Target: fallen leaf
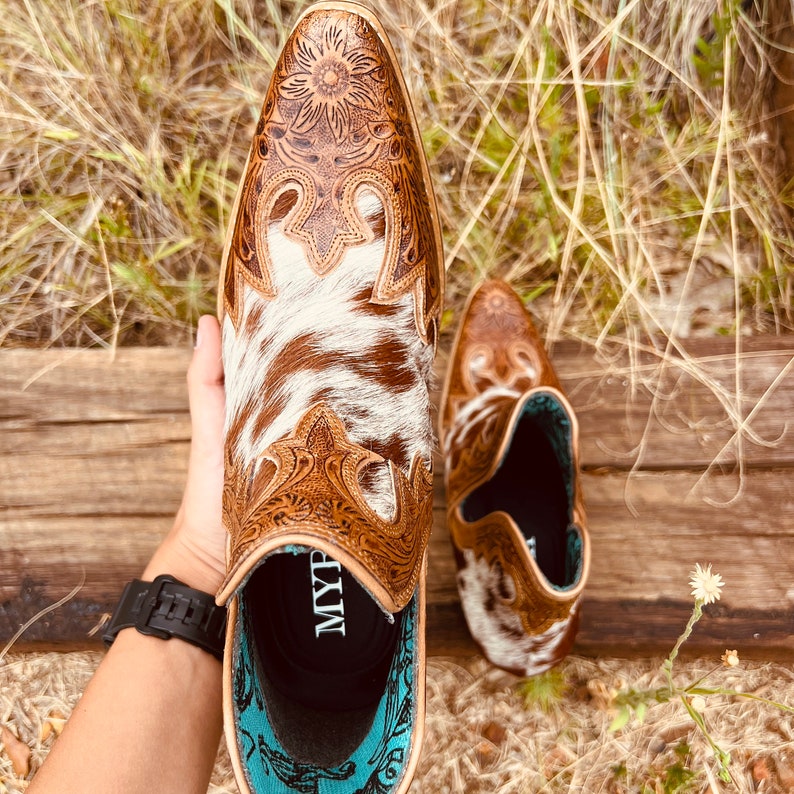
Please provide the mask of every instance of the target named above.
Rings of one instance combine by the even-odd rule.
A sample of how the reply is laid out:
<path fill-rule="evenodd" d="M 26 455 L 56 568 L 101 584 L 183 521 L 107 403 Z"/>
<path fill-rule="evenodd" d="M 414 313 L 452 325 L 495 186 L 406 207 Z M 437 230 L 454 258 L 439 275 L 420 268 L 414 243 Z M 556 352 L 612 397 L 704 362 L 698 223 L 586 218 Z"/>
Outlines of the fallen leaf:
<path fill-rule="evenodd" d="M 486 768 L 490 766 L 497 756 L 497 751 L 494 745 L 490 741 L 482 740 L 474 748 L 475 755 L 481 768 Z"/>
<path fill-rule="evenodd" d="M 495 722 L 491 721 L 483 728 L 482 733 L 483 737 L 497 746 L 502 744 L 506 735 L 506 729 L 501 725 Z"/>
<path fill-rule="evenodd" d="M 56 737 L 60 735 L 66 722 L 66 718 L 60 710 L 53 710 L 45 719 L 42 723 L 39 737 L 41 742 L 44 742 L 50 735 L 54 733 Z"/>
<path fill-rule="evenodd" d="M 754 782 L 759 783 L 768 779 L 769 779 L 770 775 L 769 767 L 765 758 L 758 758 L 752 762 L 751 774 Z"/>
<path fill-rule="evenodd" d="M 0 737 L 5 749 L 5 753 L 12 763 L 12 767 L 15 774 L 18 778 L 26 778 L 30 771 L 30 766 L 31 752 L 30 748 L 15 735 L 7 726 L 3 725 L 0 729 Z"/>
<path fill-rule="evenodd" d="M 576 755 L 571 749 L 560 744 L 558 744 L 545 755 L 544 760 L 544 774 L 549 781 L 576 760 Z"/>
<path fill-rule="evenodd" d="M 611 693 L 604 681 L 594 678 L 587 681 L 587 691 L 596 707 L 601 710 L 606 711 L 611 707 L 613 698 Z"/>
<path fill-rule="evenodd" d="M 66 720 L 62 719 L 51 718 L 44 721 L 42 724 L 39 736 L 40 741 L 43 742 L 51 735 L 59 736 L 63 730 Z"/>

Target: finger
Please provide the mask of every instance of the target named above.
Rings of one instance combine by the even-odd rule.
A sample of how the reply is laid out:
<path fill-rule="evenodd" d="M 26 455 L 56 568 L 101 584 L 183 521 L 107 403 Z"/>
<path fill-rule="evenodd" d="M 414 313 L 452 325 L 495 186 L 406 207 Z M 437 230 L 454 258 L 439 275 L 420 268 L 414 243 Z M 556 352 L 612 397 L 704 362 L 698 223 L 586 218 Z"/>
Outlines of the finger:
<path fill-rule="evenodd" d="M 225 404 L 224 377 L 221 353 L 221 342 L 220 331 L 217 320 L 211 316 L 204 316 L 199 319 L 197 343 L 187 375 L 193 439 L 193 446 L 201 454 L 221 454 L 222 438 Z"/>
<path fill-rule="evenodd" d="M 209 385 L 223 384 L 223 367 L 221 357 L 221 339 L 220 330 L 217 319 L 209 314 L 199 317 L 194 355 L 188 371 L 188 381 L 194 380 Z"/>

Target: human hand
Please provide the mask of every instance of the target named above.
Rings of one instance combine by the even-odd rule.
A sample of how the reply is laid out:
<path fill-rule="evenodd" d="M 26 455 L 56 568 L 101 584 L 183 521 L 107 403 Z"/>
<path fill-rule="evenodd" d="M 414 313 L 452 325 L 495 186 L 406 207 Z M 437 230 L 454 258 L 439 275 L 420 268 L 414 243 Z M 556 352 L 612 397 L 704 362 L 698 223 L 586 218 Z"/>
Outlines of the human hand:
<path fill-rule="evenodd" d="M 221 355 L 220 331 L 217 320 L 211 316 L 202 316 L 199 321 L 196 347 L 187 373 L 192 433 L 187 483 L 182 501 L 172 529 L 156 552 L 144 573 L 144 580 L 150 580 L 161 573 L 168 573 L 195 588 L 212 594 L 218 590 L 225 574 L 225 552 L 226 534 L 221 519 L 224 459 L 223 448 L 223 430 L 225 406 L 224 376 Z"/>

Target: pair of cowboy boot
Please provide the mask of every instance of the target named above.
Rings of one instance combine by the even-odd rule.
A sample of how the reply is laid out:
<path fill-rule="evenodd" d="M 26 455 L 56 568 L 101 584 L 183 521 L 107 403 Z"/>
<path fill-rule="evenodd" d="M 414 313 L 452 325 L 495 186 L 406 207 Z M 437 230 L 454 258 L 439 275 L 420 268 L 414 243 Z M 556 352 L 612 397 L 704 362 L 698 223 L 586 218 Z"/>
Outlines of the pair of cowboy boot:
<path fill-rule="evenodd" d="M 403 792 L 409 787 L 421 744 L 425 703 L 425 572 L 432 513 L 432 424 L 428 389 L 438 334 L 444 279 L 440 230 L 421 139 L 394 53 L 376 16 L 358 5 L 342 2 L 317 4 L 299 19 L 278 60 L 260 117 L 227 237 L 219 290 L 227 403 L 223 516 L 228 533 L 227 576 L 217 599 L 229 607 L 224 663 L 224 723 L 235 773 L 242 792 Z M 474 296 L 462 325 L 446 391 L 441 428 L 447 455 L 451 534 L 459 557 L 462 601 L 474 635 L 492 661 L 523 672 L 536 671 L 558 660 L 573 640 L 577 602 L 588 564 L 576 472 L 576 423 L 555 379 L 521 304 L 503 285 L 487 284 Z M 520 505 L 522 494 L 547 497 L 550 506 Z M 509 343 L 505 332 L 512 329 L 531 336 Z"/>

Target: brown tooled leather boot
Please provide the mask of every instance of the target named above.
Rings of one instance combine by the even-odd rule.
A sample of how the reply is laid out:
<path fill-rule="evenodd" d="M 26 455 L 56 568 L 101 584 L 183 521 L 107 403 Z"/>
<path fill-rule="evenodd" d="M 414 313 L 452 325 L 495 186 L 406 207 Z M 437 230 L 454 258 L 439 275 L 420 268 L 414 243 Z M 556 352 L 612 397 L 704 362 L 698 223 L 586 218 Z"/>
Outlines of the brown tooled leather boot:
<path fill-rule="evenodd" d="M 443 293 L 441 238 L 420 136 L 393 50 L 373 13 L 351 3 L 319 3 L 300 18 L 284 46 L 264 102 L 228 234 L 220 285 L 226 394 L 224 521 L 228 531 L 227 578 L 217 598 L 229 608 L 224 668 L 224 729 L 241 792 L 405 792 L 410 784 L 422 740 L 425 695 L 424 596 L 427 545 L 432 519 L 432 427 L 428 389 Z"/>
<path fill-rule="evenodd" d="M 465 616 L 472 635 L 492 663 L 521 675 L 537 675 L 559 662 L 571 649 L 578 624 L 578 606 L 588 573 L 590 553 L 578 475 L 578 432 L 576 419 L 529 316 L 519 297 L 505 282 L 493 280 L 482 284 L 471 294 L 457 334 L 442 397 L 440 429 L 446 469 L 449 528 L 458 566 L 458 587 Z"/>

